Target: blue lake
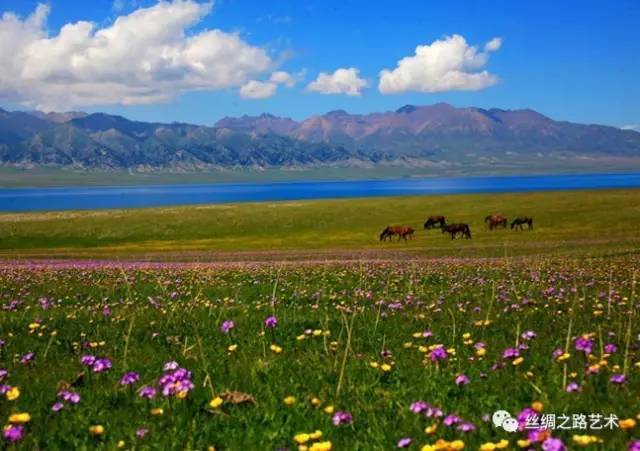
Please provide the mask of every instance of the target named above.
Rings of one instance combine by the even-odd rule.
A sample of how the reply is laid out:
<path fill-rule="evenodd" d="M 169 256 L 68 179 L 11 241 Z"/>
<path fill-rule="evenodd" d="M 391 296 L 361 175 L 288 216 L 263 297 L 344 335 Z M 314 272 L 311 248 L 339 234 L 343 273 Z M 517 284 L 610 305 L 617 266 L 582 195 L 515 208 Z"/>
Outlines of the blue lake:
<path fill-rule="evenodd" d="M 365 197 L 420 194 L 424 195 L 454 193 L 509 192 L 576 189 L 617 188 L 640 188 L 640 173 L 554 175 L 438 178 L 379 180 L 331 181 L 302 181 L 266 183 L 128 186 L 0 189 L 0 211 L 9 212 L 119 208 L 132 208 L 192 204 L 206 204 L 240 202 Z"/>

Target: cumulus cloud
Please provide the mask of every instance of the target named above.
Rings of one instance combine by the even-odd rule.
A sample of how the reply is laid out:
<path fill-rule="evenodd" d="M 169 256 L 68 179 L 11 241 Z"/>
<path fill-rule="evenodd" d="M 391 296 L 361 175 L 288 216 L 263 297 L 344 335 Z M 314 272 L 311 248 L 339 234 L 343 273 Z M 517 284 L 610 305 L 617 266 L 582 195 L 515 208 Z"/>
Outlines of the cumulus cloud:
<path fill-rule="evenodd" d="M 360 96 L 362 89 L 369 87 L 369 81 L 359 77 L 359 70 L 353 67 L 350 68 L 341 68 L 330 74 L 329 73 L 321 72 L 316 79 L 307 86 L 307 90 L 324 94 L 345 94 L 351 96 Z"/>
<path fill-rule="evenodd" d="M 262 99 L 270 97 L 276 94 L 278 85 L 283 85 L 290 88 L 295 85 L 297 76 L 293 76 L 287 72 L 283 71 L 276 71 L 271 74 L 270 78 L 266 81 L 250 80 L 241 87 L 239 91 L 241 97 L 247 99 Z"/>
<path fill-rule="evenodd" d="M 120 16 L 109 26 L 98 28 L 94 23 L 83 21 L 65 24 L 56 35 L 48 35 L 46 23 L 49 7 L 41 3 L 29 17 L 22 18 L 12 13 L 5 13 L 0 19 L 0 97 L 44 110 L 63 109 L 80 106 L 115 104 L 145 104 L 166 101 L 183 92 L 195 90 L 218 90 L 246 86 L 248 81 L 268 72 L 274 64 L 264 49 L 247 44 L 238 34 L 215 29 L 189 33 L 190 29 L 212 11 L 213 3 L 199 3 L 193 0 L 158 1 L 153 7 L 138 9 L 127 15 Z M 264 93 L 266 89 L 254 86 L 244 90 Z"/>
<path fill-rule="evenodd" d="M 379 73 L 379 91 L 384 94 L 395 94 L 409 91 L 426 92 L 438 92 L 458 90 L 480 90 L 496 84 L 498 80 L 496 76 L 484 69 L 491 53 L 496 51 L 502 46 L 502 39 L 494 38 L 486 43 L 483 50 L 479 51 L 477 47 L 468 45 L 464 37 L 456 34 L 429 44 L 417 46 L 414 55 L 401 59 L 394 70 L 384 69 Z"/>

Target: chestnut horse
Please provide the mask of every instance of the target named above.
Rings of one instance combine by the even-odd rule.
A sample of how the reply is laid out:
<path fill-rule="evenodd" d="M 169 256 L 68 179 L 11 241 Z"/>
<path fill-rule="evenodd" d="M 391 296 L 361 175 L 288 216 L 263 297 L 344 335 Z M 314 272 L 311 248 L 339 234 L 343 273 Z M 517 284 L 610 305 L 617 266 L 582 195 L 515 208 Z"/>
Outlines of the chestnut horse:
<path fill-rule="evenodd" d="M 387 241 L 387 237 L 391 242 L 393 236 L 396 235 L 398 236 L 398 242 L 401 238 L 406 241 L 408 236 L 411 239 L 413 239 L 415 230 L 411 227 L 407 226 L 387 226 L 380 235 L 380 241 Z"/>
<path fill-rule="evenodd" d="M 485 217 L 484 222 L 489 226 L 489 230 L 493 230 L 499 227 L 506 229 L 508 221 L 506 217 L 501 215 L 490 215 Z"/>
<path fill-rule="evenodd" d="M 434 216 L 430 216 L 424 224 L 424 229 L 431 229 L 437 226 L 438 227 L 442 228 L 441 227 L 445 226 L 445 217 L 443 216 L 438 215 Z"/>
<path fill-rule="evenodd" d="M 523 230 L 523 224 L 527 224 L 528 228 L 527 230 L 533 230 L 533 218 L 524 216 L 522 216 L 514 219 L 511 224 L 511 229 L 522 230 Z"/>
<path fill-rule="evenodd" d="M 471 239 L 471 233 L 468 224 L 460 223 L 455 224 L 445 225 L 442 229 L 442 233 L 447 233 L 451 234 L 452 241 L 457 235 L 462 235 L 460 236 L 467 239 Z"/>

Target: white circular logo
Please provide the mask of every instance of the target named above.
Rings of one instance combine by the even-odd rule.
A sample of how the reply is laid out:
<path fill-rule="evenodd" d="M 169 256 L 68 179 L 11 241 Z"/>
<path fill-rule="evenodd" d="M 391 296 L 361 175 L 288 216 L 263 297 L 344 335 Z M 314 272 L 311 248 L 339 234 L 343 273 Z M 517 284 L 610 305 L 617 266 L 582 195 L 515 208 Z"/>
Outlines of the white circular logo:
<path fill-rule="evenodd" d="M 516 419 L 512 418 L 511 414 L 504 410 L 499 410 L 494 412 L 492 416 L 492 422 L 496 428 L 502 428 L 508 432 L 515 432 L 518 428 L 518 423 Z"/>

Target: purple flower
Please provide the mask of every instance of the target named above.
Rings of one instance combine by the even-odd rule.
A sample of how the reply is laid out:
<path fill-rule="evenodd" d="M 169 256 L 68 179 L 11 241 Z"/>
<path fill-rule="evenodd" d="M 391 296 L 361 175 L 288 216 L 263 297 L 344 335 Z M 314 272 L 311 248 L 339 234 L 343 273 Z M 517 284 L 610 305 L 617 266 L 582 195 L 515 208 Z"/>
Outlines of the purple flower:
<path fill-rule="evenodd" d="M 5 427 L 3 431 L 3 435 L 4 439 L 10 442 L 14 443 L 19 441 L 23 438 L 24 434 L 24 427 L 20 425 L 10 425 Z"/>
<path fill-rule="evenodd" d="M 136 429 L 136 436 L 141 439 L 148 433 L 148 429 L 143 427 Z"/>
<path fill-rule="evenodd" d="M 455 378 L 455 382 L 457 386 L 467 385 L 469 382 L 470 384 L 470 379 L 464 374 L 460 374 Z"/>
<path fill-rule="evenodd" d="M 179 366 L 177 362 L 175 361 L 170 361 L 166 363 L 165 363 L 163 367 L 163 371 L 169 371 L 177 369 Z"/>
<path fill-rule="evenodd" d="M 54 403 L 51 409 L 54 412 L 58 412 L 64 408 L 64 404 L 61 402 L 58 402 Z"/>
<path fill-rule="evenodd" d="M 635 440 L 631 442 L 630 442 L 628 446 L 628 451 L 640 451 L 640 440 Z"/>
<path fill-rule="evenodd" d="M 574 342 L 575 348 L 578 351 L 582 351 L 587 355 L 592 353 L 593 344 L 589 338 L 582 336 L 577 338 Z"/>
<path fill-rule="evenodd" d="M 82 365 L 87 366 L 91 366 L 95 363 L 96 359 L 95 356 L 91 355 L 85 355 L 81 357 L 80 362 Z"/>
<path fill-rule="evenodd" d="M 617 374 L 612 374 L 610 378 L 610 382 L 616 384 L 624 384 L 626 379 L 624 374 L 615 373 Z"/>
<path fill-rule="evenodd" d="M 410 405 L 410 411 L 414 413 L 418 414 L 424 411 L 429 407 L 427 403 L 421 400 L 414 402 Z"/>
<path fill-rule="evenodd" d="M 521 334 L 522 339 L 527 340 L 531 340 L 535 338 L 536 338 L 537 334 L 533 331 L 530 330 L 526 331 Z"/>
<path fill-rule="evenodd" d="M 564 354 L 564 352 L 562 348 L 557 348 L 553 351 L 552 356 L 555 360 L 556 359 L 562 355 Z"/>
<path fill-rule="evenodd" d="M 412 439 L 408 437 L 403 437 L 405 438 L 400 439 L 397 444 L 397 448 L 406 448 L 410 446 L 412 442 Z"/>
<path fill-rule="evenodd" d="M 277 326 L 278 322 L 277 318 L 276 317 L 272 315 L 272 316 L 267 317 L 264 322 L 265 327 L 270 328 L 274 328 Z"/>
<path fill-rule="evenodd" d="M 508 348 L 503 351 L 502 357 L 505 359 L 509 358 L 512 359 L 518 358 L 520 354 L 518 349 L 514 348 Z"/>
<path fill-rule="evenodd" d="M 0 369 L 0 381 L 3 381 L 8 375 L 8 371 L 5 369 Z"/>
<path fill-rule="evenodd" d="M 122 385 L 130 385 L 138 381 L 140 377 L 138 373 L 134 372 L 126 372 L 122 377 L 120 381 L 121 386 Z"/>
<path fill-rule="evenodd" d="M 440 360 L 443 360 L 447 358 L 448 354 L 444 346 L 438 346 L 431 351 L 430 355 L 430 359 L 432 362 L 436 362 Z"/>
<path fill-rule="evenodd" d="M 112 364 L 110 360 L 106 358 L 98 358 L 100 359 L 96 359 L 92 366 L 92 371 L 95 373 L 99 373 L 107 371 L 112 368 Z"/>
<path fill-rule="evenodd" d="M 604 348 L 605 353 L 610 354 L 617 352 L 617 348 L 618 349 L 616 345 L 612 343 L 609 343 L 605 345 Z"/>
<path fill-rule="evenodd" d="M 581 389 L 581 387 L 574 381 L 573 381 L 566 385 L 566 392 L 570 393 L 574 392 L 582 390 Z"/>
<path fill-rule="evenodd" d="M 229 333 L 229 331 L 235 327 L 235 324 L 233 320 L 225 320 L 222 324 L 220 328 L 221 332 L 225 334 Z"/>
<path fill-rule="evenodd" d="M 476 428 L 474 424 L 470 422 L 463 422 L 465 423 L 461 423 L 457 426 L 457 430 L 461 431 L 462 432 L 471 432 L 475 430 Z"/>
<path fill-rule="evenodd" d="M 142 386 L 138 391 L 138 395 L 143 398 L 151 399 L 155 397 L 156 395 L 156 390 L 154 387 L 148 386 Z"/>
<path fill-rule="evenodd" d="M 332 419 L 333 425 L 338 426 L 342 424 L 351 424 L 353 420 L 352 415 L 348 412 L 342 411 L 338 411 L 333 415 Z"/>
<path fill-rule="evenodd" d="M 34 359 L 35 355 L 35 353 L 31 351 L 29 351 L 22 356 L 20 360 L 20 363 L 25 364 L 27 364 Z"/>
<path fill-rule="evenodd" d="M 452 414 L 446 416 L 443 420 L 443 424 L 446 426 L 451 426 L 460 422 L 460 418 L 456 415 Z"/>
<path fill-rule="evenodd" d="M 563 442 L 559 439 L 550 437 L 545 440 L 542 444 L 542 450 L 545 451 L 566 451 L 567 449 Z"/>

